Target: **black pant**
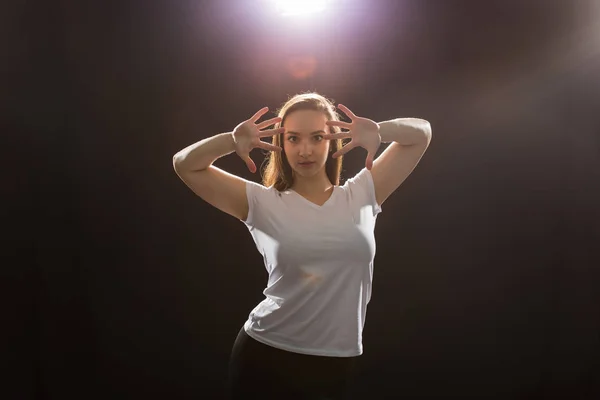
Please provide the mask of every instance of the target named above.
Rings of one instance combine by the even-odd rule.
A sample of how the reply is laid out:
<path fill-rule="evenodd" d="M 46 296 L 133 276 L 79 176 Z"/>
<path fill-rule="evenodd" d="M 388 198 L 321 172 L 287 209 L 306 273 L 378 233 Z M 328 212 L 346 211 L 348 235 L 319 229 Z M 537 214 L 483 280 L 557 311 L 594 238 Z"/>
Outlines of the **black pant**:
<path fill-rule="evenodd" d="M 258 399 L 263 400 L 270 399 L 287 400 L 300 399 L 304 400 L 313 399 L 346 399 L 350 381 L 355 375 L 356 362 L 358 357 L 329 357 L 300 354 L 279 349 L 262 343 L 250 337 L 242 327 L 234 343 L 229 363 L 228 387 L 230 399 Z"/>

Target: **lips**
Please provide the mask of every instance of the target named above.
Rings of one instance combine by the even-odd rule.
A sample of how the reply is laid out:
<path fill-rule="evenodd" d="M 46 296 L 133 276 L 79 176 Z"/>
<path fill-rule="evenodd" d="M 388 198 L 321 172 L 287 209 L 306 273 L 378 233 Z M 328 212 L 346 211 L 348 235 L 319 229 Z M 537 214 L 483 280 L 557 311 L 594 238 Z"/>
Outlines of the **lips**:
<path fill-rule="evenodd" d="M 299 164 L 303 166 L 308 166 L 314 164 L 314 162 L 300 162 Z"/>

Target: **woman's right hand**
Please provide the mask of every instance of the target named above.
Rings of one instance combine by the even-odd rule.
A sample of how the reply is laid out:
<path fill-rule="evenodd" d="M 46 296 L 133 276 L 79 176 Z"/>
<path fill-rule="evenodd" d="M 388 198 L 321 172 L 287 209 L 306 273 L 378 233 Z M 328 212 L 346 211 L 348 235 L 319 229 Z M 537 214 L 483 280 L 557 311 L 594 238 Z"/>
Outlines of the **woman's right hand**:
<path fill-rule="evenodd" d="M 256 121 L 268 111 L 268 107 L 264 107 L 255 114 L 249 119 L 239 124 L 234 130 L 232 134 L 235 146 L 235 151 L 238 156 L 244 160 L 250 172 L 255 173 L 257 169 L 255 164 L 249 155 L 252 149 L 257 148 L 272 151 L 281 151 L 281 148 L 272 144 L 260 140 L 261 138 L 276 135 L 284 132 L 284 128 L 261 130 L 281 121 L 280 116 L 257 124 Z"/>

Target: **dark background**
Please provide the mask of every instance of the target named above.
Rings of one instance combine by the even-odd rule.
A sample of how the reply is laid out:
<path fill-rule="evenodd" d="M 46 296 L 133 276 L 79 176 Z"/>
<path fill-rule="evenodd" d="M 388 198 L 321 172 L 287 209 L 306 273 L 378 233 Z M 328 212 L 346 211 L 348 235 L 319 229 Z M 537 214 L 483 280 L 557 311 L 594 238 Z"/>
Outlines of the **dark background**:
<path fill-rule="evenodd" d="M 598 283 L 600 220 L 600 1 L 337 0 L 325 14 L 302 21 L 276 16 L 269 1 L 71 1 L 37 2 L 20 0 L 7 3 L 0 22 L 4 53 L 2 63 L 3 155 L 3 225 L 8 234 L 5 263 L 3 387 L 13 399 L 222 398 L 229 351 L 250 310 L 261 300 L 267 272 L 244 225 L 196 197 L 173 173 L 172 154 L 191 143 L 233 128 L 265 105 L 274 110 L 295 93 L 313 89 L 376 121 L 414 115 L 431 121 L 434 140 L 416 170 L 384 205 L 378 220 L 374 286 L 365 331 L 357 398 L 593 399 L 600 394 L 600 294 Z M 246 178 L 259 181 L 236 155 L 217 160 L 216 165 Z M 316 70 L 308 78 L 298 78 L 287 63 L 297 57 L 316 59 Z M 357 148 L 346 157 L 343 178 L 353 176 L 364 164 L 365 152 Z M 259 166 L 263 156 L 257 150 L 253 157 Z"/>

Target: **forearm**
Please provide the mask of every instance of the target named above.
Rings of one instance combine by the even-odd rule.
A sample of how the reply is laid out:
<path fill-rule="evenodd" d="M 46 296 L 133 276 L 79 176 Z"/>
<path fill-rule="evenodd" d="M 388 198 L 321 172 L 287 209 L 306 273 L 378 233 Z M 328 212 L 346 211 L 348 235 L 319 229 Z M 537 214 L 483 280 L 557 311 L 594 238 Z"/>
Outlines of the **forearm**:
<path fill-rule="evenodd" d="M 427 143 L 431 138 L 431 127 L 428 121 L 417 118 L 398 118 L 393 120 L 385 121 L 378 123 L 381 142 L 395 142 L 401 145 L 410 145 L 422 143 Z"/>
<path fill-rule="evenodd" d="M 222 133 L 202 140 L 191 145 L 181 150 L 174 155 L 173 162 L 175 169 L 193 171 L 197 171 L 206 169 L 215 161 L 219 158 L 235 151 L 234 142 L 232 133 Z"/>

